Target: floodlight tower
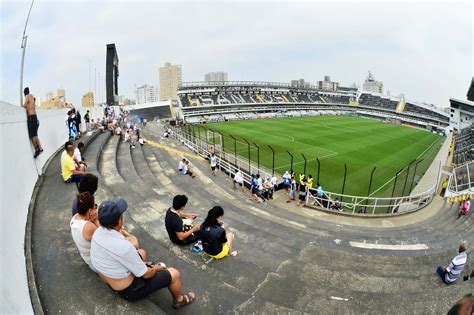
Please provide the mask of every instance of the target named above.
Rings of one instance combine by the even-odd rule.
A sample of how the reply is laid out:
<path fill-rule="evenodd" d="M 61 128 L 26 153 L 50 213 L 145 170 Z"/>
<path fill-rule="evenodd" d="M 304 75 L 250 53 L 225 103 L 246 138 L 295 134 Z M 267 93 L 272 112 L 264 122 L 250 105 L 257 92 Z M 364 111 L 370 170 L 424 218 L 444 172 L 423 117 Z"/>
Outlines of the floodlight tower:
<path fill-rule="evenodd" d="M 23 103 L 23 77 L 24 63 L 26 48 L 27 41 L 26 30 L 30 15 L 34 2 L 34 0 L 32 0 L 28 14 L 25 25 L 24 31 L 23 33 L 21 46 L 22 52 L 21 66 L 20 77 L 20 107 Z"/>

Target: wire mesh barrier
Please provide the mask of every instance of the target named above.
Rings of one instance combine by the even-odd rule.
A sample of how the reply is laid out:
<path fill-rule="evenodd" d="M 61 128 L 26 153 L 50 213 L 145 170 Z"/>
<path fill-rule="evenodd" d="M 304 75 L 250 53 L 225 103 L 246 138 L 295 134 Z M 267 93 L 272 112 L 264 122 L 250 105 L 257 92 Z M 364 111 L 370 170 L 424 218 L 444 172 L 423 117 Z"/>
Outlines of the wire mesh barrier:
<path fill-rule="evenodd" d="M 415 195 L 410 194 L 430 164 L 430 159 L 415 159 L 398 171 L 387 181 L 380 184 L 380 180 L 375 180 L 378 171 L 388 178 L 387 173 L 374 167 L 368 172 L 367 181 L 367 190 L 359 195 L 348 194 L 349 187 L 362 184 L 350 179 L 350 168 L 345 164 L 342 170 L 327 170 L 322 167 L 323 161 L 318 157 L 310 157 L 301 152 L 299 156 L 288 151 L 284 152 L 278 152 L 270 145 L 264 145 L 211 130 L 203 126 L 186 125 L 182 127 L 172 127 L 171 135 L 196 153 L 205 158 L 214 153 L 218 159 L 219 167 L 232 177 L 239 169 L 242 173 L 246 184 L 250 185 L 252 175 L 260 174 L 262 178 L 270 177 L 276 174 L 280 175 L 287 171 L 300 171 L 306 174 L 310 174 L 310 169 L 314 171 L 313 176 L 317 183 L 321 182 L 330 176 L 340 178 L 340 193 L 334 192 L 324 192 L 324 196 L 317 196 L 314 189 L 309 189 L 305 204 L 310 207 L 316 207 L 332 211 L 336 209 L 345 213 L 370 215 L 399 213 L 418 210 L 430 203 L 436 193 L 437 187 L 437 181 L 423 192 Z M 330 149 L 326 154 L 331 155 Z"/>

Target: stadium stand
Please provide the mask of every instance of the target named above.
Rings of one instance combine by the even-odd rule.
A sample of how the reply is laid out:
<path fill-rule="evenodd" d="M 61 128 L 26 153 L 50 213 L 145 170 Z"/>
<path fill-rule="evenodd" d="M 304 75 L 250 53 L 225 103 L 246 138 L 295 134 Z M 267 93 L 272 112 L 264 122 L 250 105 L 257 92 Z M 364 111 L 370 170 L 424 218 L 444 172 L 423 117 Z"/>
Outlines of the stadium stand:
<path fill-rule="evenodd" d="M 470 125 L 472 126 L 463 129 L 457 134 L 455 135 L 453 155 L 453 164 L 457 166 L 473 161 L 474 151 L 474 125 Z"/>
<path fill-rule="evenodd" d="M 450 207 L 438 199 L 434 206 L 412 215 L 369 220 L 370 224 L 365 226 L 359 221 L 350 223 L 342 216 L 316 216 L 310 211 L 288 209 L 284 200 L 262 208 L 253 204 L 246 195 L 232 194 L 227 176 L 209 177 L 209 164 L 187 152 L 177 152 L 181 145 L 173 140 L 160 140 L 161 128 L 149 123 L 143 131 L 148 139 L 162 142 L 160 147 L 146 146 L 133 149 L 108 133 L 103 133 L 92 139 L 85 154 L 91 170 L 98 175 L 100 186 L 96 197 L 100 201 L 122 195 L 128 202 L 130 208 L 125 214 L 126 227 L 137 236 L 154 261 L 162 261 L 180 270 L 185 288 L 197 293 L 197 301 L 183 311 L 187 314 L 264 313 L 318 313 L 322 314 L 363 313 L 412 314 L 414 310 L 420 313 L 445 313 L 461 297 L 472 289 L 470 281 L 458 280 L 455 285 L 445 286 L 435 272 L 436 264 L 444 263 L 453 258 L 453 251 L 461 237 L 473 242 L 472 215 L 463 220 L 456 220 L 457 203 Z M 39 297 L 35 312 L 70 313 L 139 314 L 168 314 L 173 312 L 170 295 L 163 290 L 140 302 L 130 303 L 121 299 L 88 268 L 75 249 L 67 222 L 70 218 L 70 203 L 76 192 L 59 180 L 57 170 L 60 154 L 56 154 L 47 168 L 35 198 L 32 223 L 32 267 Z M 164 211 L 170 204 L 172 195 L 185 192 L 191 199 L 190 207 L 203 217 L 205 210 L 218 203 L 226 210 L 226 226 L 236 233 L 235 245 L 240 255 L 225 260 L 208 262 L 203 255 L 194 253 L 189 247 L 179 248 L 171 244 L 164 231 Z M 188 155 L 197 175 L 196 184 L 207 189 L 198 189 L 174 170 L 182 154 Z M 381 246 L 405 246 L 414 242 L 427 246 L 422 250 L 383 250 Z M 380 248 L 370 249 L 370 244 L 379 244 Z M 472 269 L 472 263 L 468 262 L 464 270 Z"/>
<path fill-rule="evenodd" d="M 374 93 L 364 92 L 357 94 L 353 88 L 343 88 L 339 91 L 331 92 L 319 90 L 313 87 L 302 88 L 279 83 L 265 82 L 245 82 L 234 81 L 218 83 L 200 82 L 183 83 L 178 92 L 179 97 L 180 119 L 185 122 L 192 123 L 202 123 L 237 119 L 235 113 L 248 113 L 241 119 L 250 119 L 260 117 L 264 114 L 272 113 L 269 117 L 284 117 L 294 116 L 347 114 L 366 116 L 382 120 L 394 121 L 445 134 L 445 130 L 449 123 L 449 116 L 435 108 L 430 108 L 420 104 Z M 276 116 L 275 113 L 281 113 Z"/>

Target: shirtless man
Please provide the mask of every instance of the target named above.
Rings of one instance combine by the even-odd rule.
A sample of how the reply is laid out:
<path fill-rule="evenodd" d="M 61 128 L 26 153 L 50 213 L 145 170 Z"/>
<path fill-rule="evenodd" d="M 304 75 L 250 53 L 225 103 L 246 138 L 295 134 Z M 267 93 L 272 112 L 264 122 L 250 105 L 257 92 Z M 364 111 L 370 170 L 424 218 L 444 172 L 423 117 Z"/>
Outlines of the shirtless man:
<path fill-rule="evenodd" d="M 35 149 L 34 159 L 36 158 L 43 152 L 38 135 L 39 122 L 37 118 L 35 106 L 35 99 L 33 95 L 29 93 L 29 89 L 27 86 L 24 90 L 25 100 L 24 104 L 21 106 L 25 107 L 27 116 L 27 121 L 28 133 L 33 145 Z"/>

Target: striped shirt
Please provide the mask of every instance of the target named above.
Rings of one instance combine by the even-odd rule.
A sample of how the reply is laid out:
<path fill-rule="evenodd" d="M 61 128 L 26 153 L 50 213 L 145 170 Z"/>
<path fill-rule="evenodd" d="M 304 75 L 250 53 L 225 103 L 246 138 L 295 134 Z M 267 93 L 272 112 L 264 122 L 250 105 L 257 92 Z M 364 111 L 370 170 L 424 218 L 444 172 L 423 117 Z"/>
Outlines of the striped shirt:
<path fill-rule="evenodd" d="M 457 280 L 457 279 L 463 270 L 465 264 L 467 260 L 467 255 L 466 251 L 464 251 L 460 253 L 451 261 L 446 270 L 447 270 L 445 277 L 445 279 L 447 283 L 451 283 Z"/>

